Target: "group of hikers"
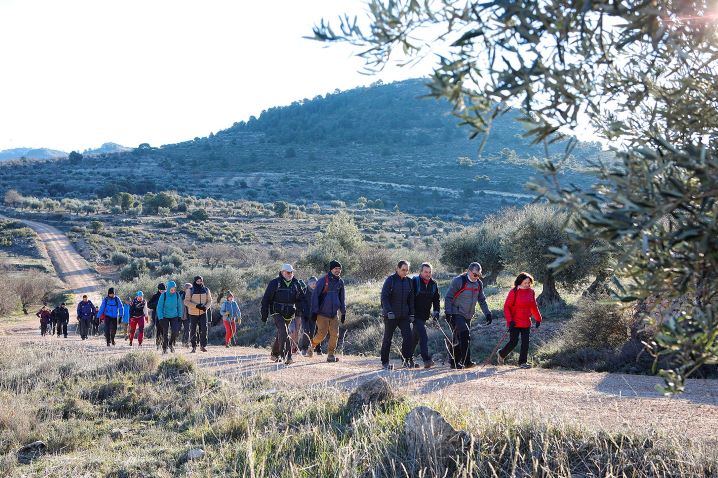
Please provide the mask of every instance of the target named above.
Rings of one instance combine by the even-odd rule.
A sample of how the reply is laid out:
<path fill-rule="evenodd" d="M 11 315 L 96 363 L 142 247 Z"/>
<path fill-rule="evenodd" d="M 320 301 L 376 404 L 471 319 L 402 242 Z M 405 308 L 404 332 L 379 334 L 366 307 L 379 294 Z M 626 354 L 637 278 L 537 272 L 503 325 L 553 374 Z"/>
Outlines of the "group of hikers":
<path fill-rule="evenodd" d="M 159 284 L 156 292 L 146 301 L 142 290 L 124 304 L 111 286 L 98 308 L 85 295 L 77 306 L 78 330 L 82 340 L 98 333 L 100 323 L 104 323 L 104 334 L 107 347 L 114 346 L 118 326 L 124 329 L 125 338 L 132 347 L 136 335 L 138 346 L 142 346 L 146 323 L 155 328 L 156 347 L 164 353 L 175 352 L 178 338 L 195 353 L 198 345 L 202 352 L 207 352 L 208 334 L 214 300 L 201 275 L 179 289 L 175 280 Z M 341 263 L 333 259 L 328 265 L 326 274 L 303 281 L 297 279 L 292 264 L 283 264 L 277 277 L 269 282 L 262 297 L 260 317 L 264 324 L 270 319 L 276 329 L 275 339 L 271 349 L 271 361 L 291 365 L 294 361 L 291 354 L 300 352 L 309 358 L 322 353 L 321 345 L 328 338 L 326 362 L 338 362 L 336 354 L 340 325 L 346 321 L 345 287 Z M 395 330 L 400 330 L 402 340 L 400 352 L 403 368 L 415 368 L 414 353 L 418 345 L 424 369 L 434 365 L 428 346 L 427 321 L 439 321 L 441 316 L 441 294 L 430 263 L 421 263 L 417 275 L 409 277 L 410 263 L 402 259 L 383 283 L 380 299 L 384 330 L 380 356 L 383 369 L 392 369 L 389 358 Z M 464 273 L 454 277 L 444 295 L 444 318 L 450 331 L 444 338 L 451 368 L 467 369 L 477 365 L 471 358 L 471 323 L 479 306 L 484 316 L 484 325 L 490 325 L 494 317 L 486 301 L 480 263 L 472 262 Z M 528 368 L 529 332 L 534 318 L 536 329 L 540 326 L 542 318 L 536 303 L 533 276 L 522 271 L 516 278 L 503 306 L 509 340 L 497 353 L 497 360 L 500 365 L 522 339 L 518 363 L 521 368 Z M 218 309 L 225 328 L 224 345 L 229 348 L 243 317 L 232 292 L 227 291 Z M 63 303 L 53 310 L 43 307 L 37 314 L 41 321 L 42 336 L 48 332 L 67 337 L 68 310 Z"/>

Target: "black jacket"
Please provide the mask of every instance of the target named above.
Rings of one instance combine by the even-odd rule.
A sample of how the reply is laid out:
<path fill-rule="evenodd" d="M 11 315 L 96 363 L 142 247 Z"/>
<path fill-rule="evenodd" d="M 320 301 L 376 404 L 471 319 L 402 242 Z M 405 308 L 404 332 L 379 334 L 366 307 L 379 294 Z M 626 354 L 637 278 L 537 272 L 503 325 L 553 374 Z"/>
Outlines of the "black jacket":
<path fill-rule="evenodd" d="M 61 323 L 69 323 L 69 311 L 67 308 L 57 307 L 51 313 L 55 321 Z"/>
<path fill-rule="evenodd" d="M 427 320 L 431 317 L 432 305 L 435 312 L 440 312 L 440 295 L 437 283 L 432 278 L 426 285 L 419 275 L 411 279 L 413 288 L 415 308 L 415 315 L 417 319 Z"/>
<path fill-rule="evenodd" d="M 157 291 L 150 299 L 147 304 L 148 309 L 151 310 L 151 317 L 154 322 L 157 319 L 156 310 L 159 299 L 162 293 L 163 292 Z"/>
<path fill-rule="evenodd" d="M 269 282 L 262 299 L 261 310 L 261 316 L 264 321 L 270 314 L 279 313 L 286 319 L 291 319 L 299 309 L 301 316 L 301 306 L 304 299 L 304 294 L 298 280 L 293 278 L 287 287 L 285 280 L 281 275 Z"/>
<path fill-rule="evenodd" d="M 395 273 L 387 277 L 382 288 L 381 295 L 381 304 L 383 315 L 386 319 L 388 312 L 393 312 L 397 319 L 406 318 L 414 314 L 414 297 L 411 280 L 408 276 L 402 279 Z"/>

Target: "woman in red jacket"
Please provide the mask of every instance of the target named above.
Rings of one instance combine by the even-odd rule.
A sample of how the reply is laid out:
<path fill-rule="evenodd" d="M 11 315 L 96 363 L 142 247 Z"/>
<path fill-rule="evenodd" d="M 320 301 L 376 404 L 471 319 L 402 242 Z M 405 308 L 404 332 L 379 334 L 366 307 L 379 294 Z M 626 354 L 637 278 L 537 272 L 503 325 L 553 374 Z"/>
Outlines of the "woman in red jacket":
<path fill-rule="evenodd" d="M 510 341 L 498 352 L 498 364 L 503 365 L 505 358 L 514 348 L 518 342 L 519 334 L 521 338 L 521 345 L 519 359 L 519 367 L 525 369 L 531 368 L 527 363 L 529 343 L 529 336 L 532 314 L 536 322 L 536 329 L 540 326 L 542 318 L 538 309 L 533 288 L 534 278 L 526 272 L 521 272 L 514 281 L 515 286 L 509 293 L 504 305 L 504 314 L 510 333 Z"/>

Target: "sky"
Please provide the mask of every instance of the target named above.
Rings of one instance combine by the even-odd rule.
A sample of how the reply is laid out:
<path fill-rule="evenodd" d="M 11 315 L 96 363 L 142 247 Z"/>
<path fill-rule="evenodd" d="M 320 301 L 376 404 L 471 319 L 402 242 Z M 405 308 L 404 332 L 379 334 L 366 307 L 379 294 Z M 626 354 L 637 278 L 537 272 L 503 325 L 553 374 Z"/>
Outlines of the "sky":
<path fill-rule="evenodd" d="M 339 14 L 366 16 L 363 0 L 62 0 L 0 0 L 0 150 L 23 147 L 44 147 L 66 151 L 92 149 L 108 141 L 135 148 L 140 142 L 158 146 L 202 137 L 259 114 L 265 109 L 332 92 L 370 84 L 378 79 L 387 82 L 428 75 L 432 67 L 429 59 L 410 68 L 389 67 L 372 77 L 359 73 L 363 64 L 350 45 L 334 44 L 330 46 L 301 37 L 311 36 L 312 26 L 323 18 L 335 21 Z"/>

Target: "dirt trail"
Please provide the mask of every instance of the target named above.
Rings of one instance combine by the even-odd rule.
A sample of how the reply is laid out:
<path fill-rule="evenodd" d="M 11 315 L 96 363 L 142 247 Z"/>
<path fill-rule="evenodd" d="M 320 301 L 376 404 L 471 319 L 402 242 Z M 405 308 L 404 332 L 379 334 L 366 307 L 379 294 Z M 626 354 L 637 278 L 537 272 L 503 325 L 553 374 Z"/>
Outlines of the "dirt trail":
<path fill-rule="evenodd" d="M 508 366 L 491 366 L 459 372 L 440 366 L 427 370 L 397 371 L 389 372 L 379 370 L 379 359 L 374 357 L 340 356 L 340 363 L 328 364 L 321 357 L 307 358 L 297 355 L 295 364 L 287 366 L 270 363 L 268 350 L 259 348 L 210 346 L 207 353 L 190 354 L 188 349 L 178 348 L 177 354 L 189 358 L 202 367 L 228 380 L 261 373 L 279 386 L 300 387 L 324 386 L 351 389 L 374 377 L 383 376 L 409 395 L 419 395 L 431 401 L 444 401 L 491 414 L 505 414 L 524 419 L 537 419 L 551 423 L 567 423 L 593 430 L 605 430 L 614 432 L 651 430 L 718 445 L 718 380 L 688 380 L 686 393 L 678 398 L 664 398 L 655 391 L 655 385 L 662 382 L 657 377 L 537 369 L 523 370 Z M 83 342 L 74 334 L 67 338 L 41 337 L 35 319 L 0 325 L 0 346 L 20 346 L 28 344 L 68 348 L 84 354 L 121 355 L 131 350 L 126 341 L 119 339 L 116 347 L 107 348 L 100 337 Z M 44 242 L 59 274 L 74 291 L 91 293 L 97 291 L 99 284 L 84 260 L 76 253 L 67 239 L 57 229 L 28 221 Z M 142 349 L 155 350 L 151 339 Z"/>

